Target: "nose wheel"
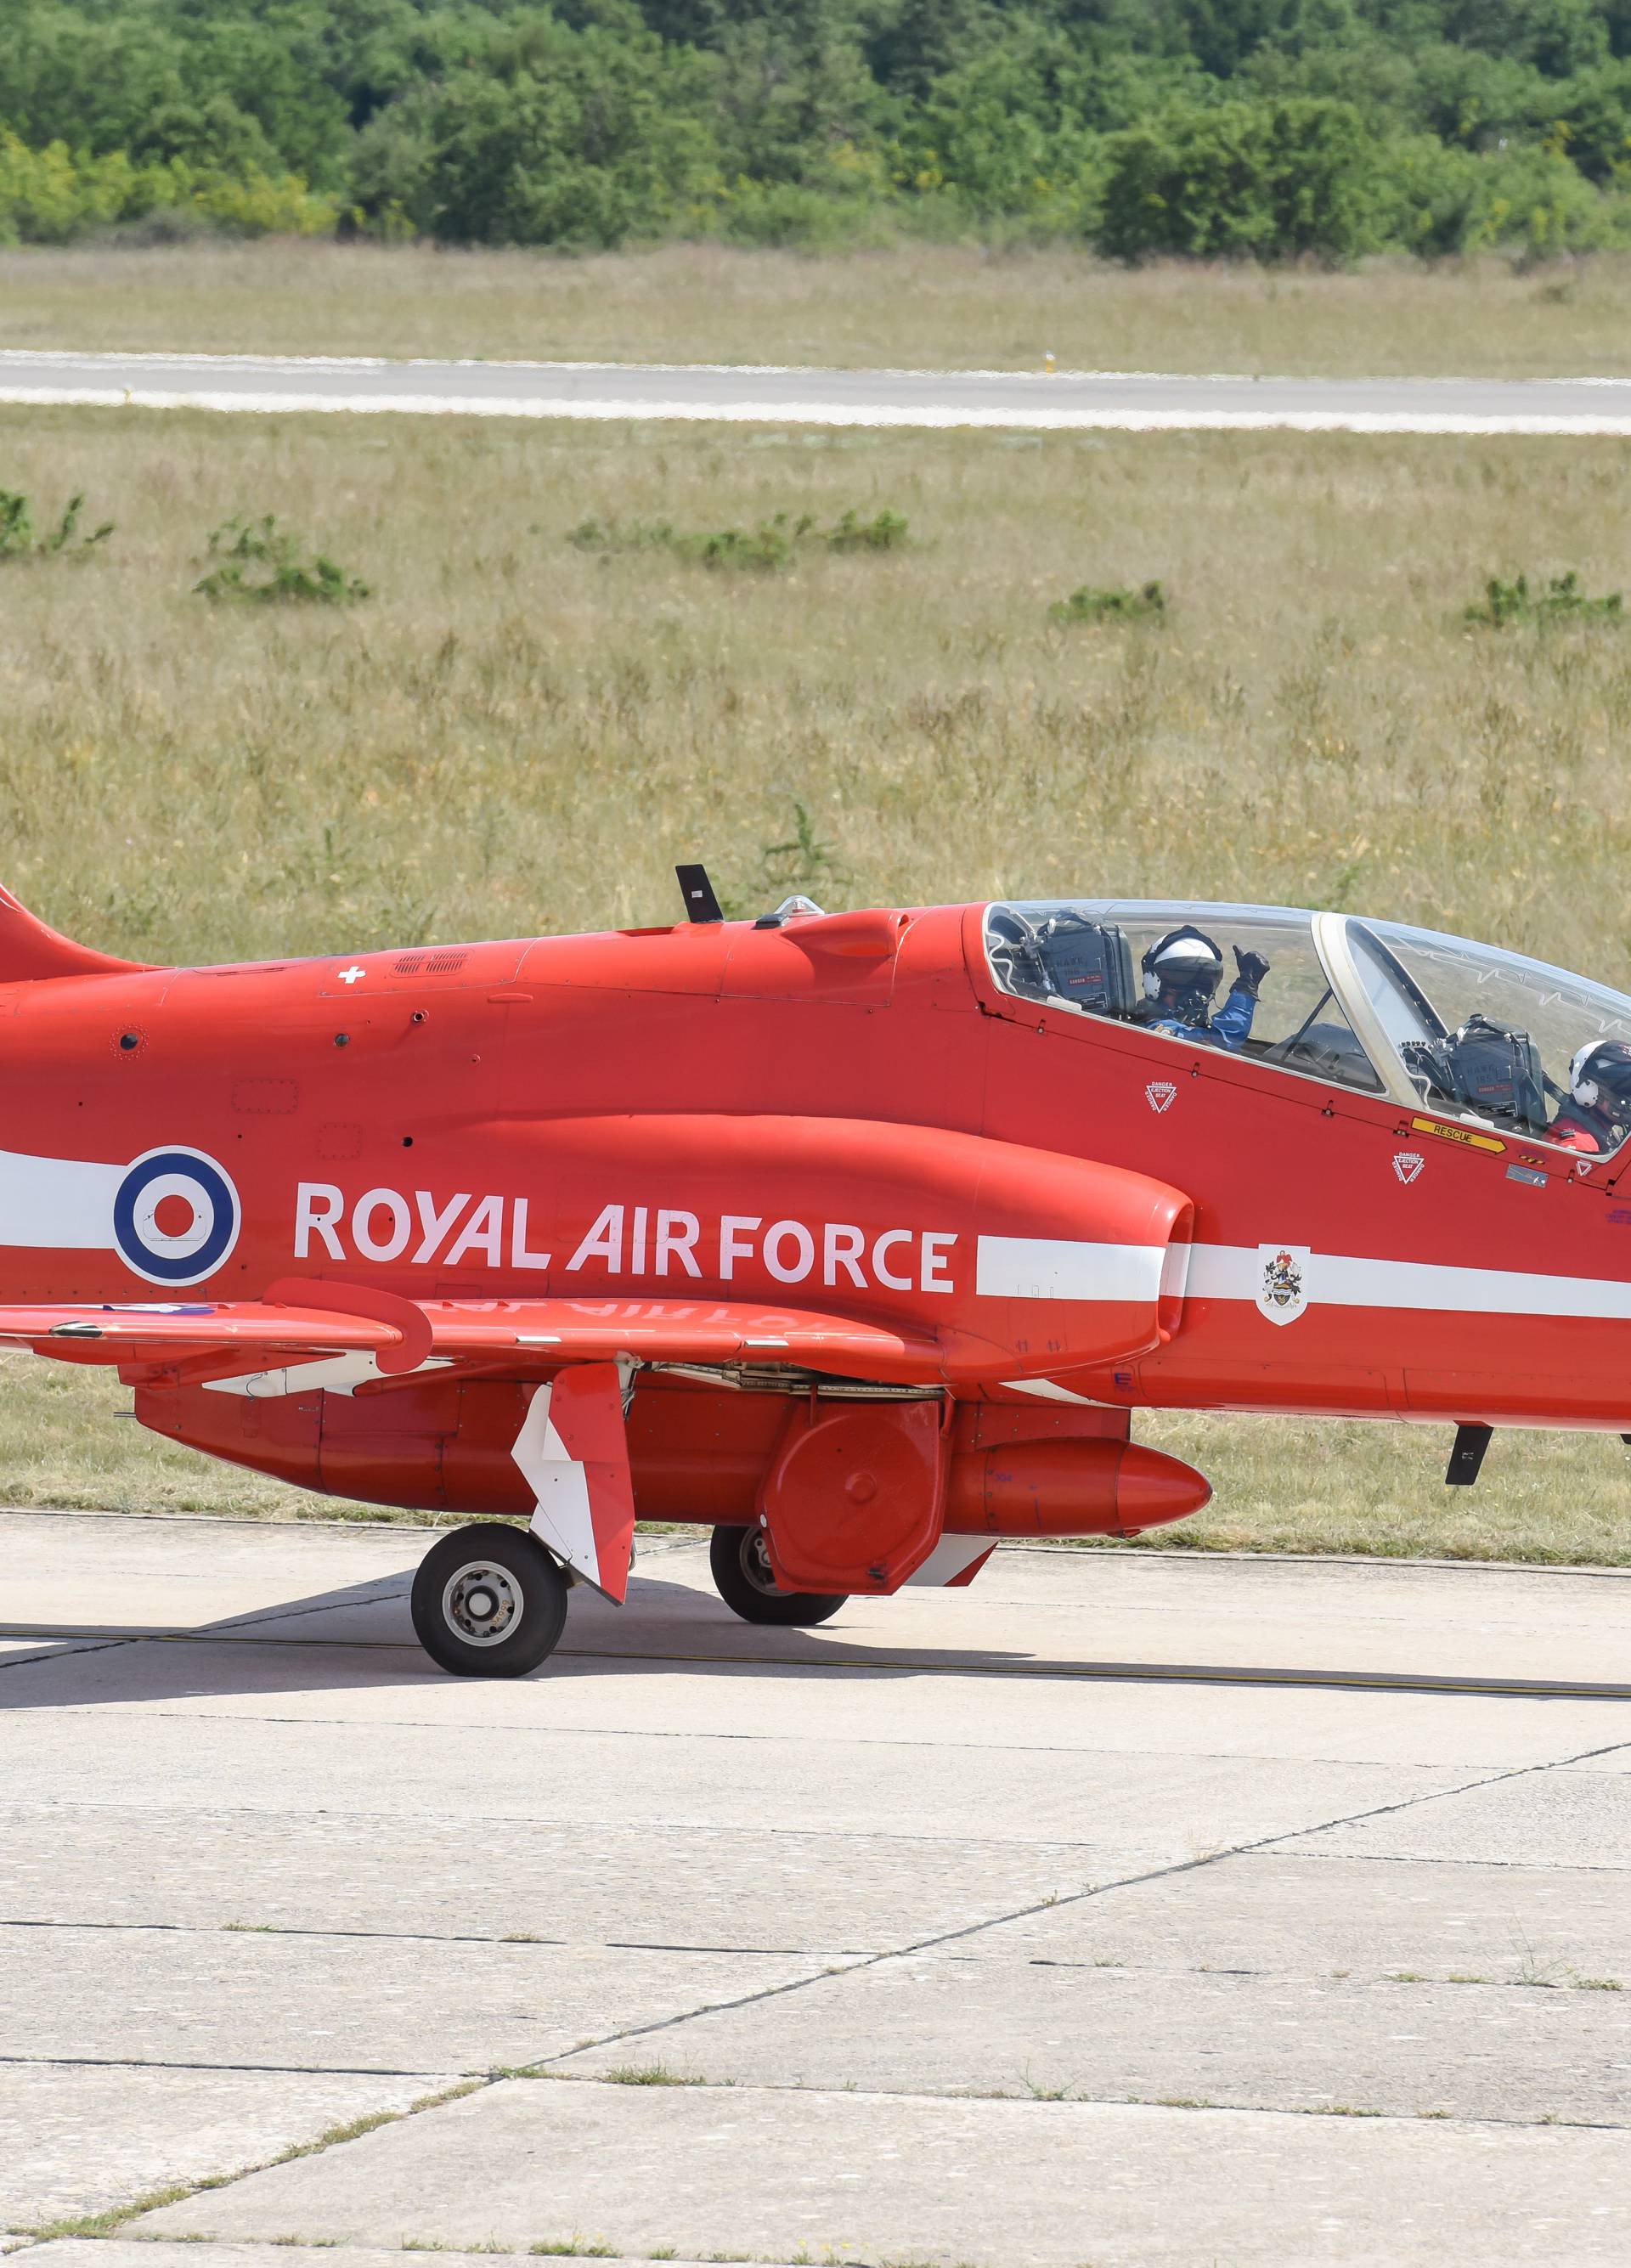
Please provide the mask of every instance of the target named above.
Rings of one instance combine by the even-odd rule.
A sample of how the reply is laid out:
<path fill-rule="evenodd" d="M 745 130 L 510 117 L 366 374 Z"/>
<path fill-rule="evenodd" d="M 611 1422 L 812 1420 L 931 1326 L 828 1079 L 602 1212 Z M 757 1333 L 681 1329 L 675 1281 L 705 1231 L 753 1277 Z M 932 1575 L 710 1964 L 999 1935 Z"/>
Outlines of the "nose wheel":
<path fill-rule="evenodd" d="M 453 1675 L 482 1677 L 520 1677 L 537 1667 L 556 1647 L 565 1626 L 568 1586 L 560 1567 L 532 1534 L 492 1521 L 467 1526 L 439 1539 L 423 1558 L 414 1578 L 410 1605 L 416 1634 L 430 1658 Z"/>
<path fill-rule="evenodd" d="M 777 1584 L 761 1528 L 722 1526 L 713 1528 L 711 1544 L 711 1569 L 720 1598 L 737 1616 L 754 1624 L 786 1626 L 811 1626 L 824 1622 L 847 1603 L 847 1595 L 783 1591 Z"/>

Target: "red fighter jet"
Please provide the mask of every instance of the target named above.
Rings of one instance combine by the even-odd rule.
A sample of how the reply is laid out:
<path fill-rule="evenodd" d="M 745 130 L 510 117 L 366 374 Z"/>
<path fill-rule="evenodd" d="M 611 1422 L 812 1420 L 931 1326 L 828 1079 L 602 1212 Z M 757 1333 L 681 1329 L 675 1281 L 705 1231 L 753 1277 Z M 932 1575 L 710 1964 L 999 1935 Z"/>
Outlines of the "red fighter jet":
<path fill-rule="evenodd" d="M 1258 907 L 1073 901 L 827 913 L 800 898 L 756 920 L 724 920 L 701 868 L 681 868 L 688 920 L 638 931 L 218 968 L 142 968 L 68 942 L 0 892 L 0 1042 L 10 1105 L 0 1170 L 0 1337 L 59 1361 L 115 1365 L 145 1425 L 171 1439 L 330 1495 L 489 1517 L 438 1537 L 415 1578 L 414 1625 L 433 1659 L 461 1675 L 520 1675 L 557 1645 L 574 1583 L 624 1599 L 637 1518 L 706 1523 L 721 1596 L 750 1622 L 815 1624 L 856 1594 L 970 1581 L 999 1539 L 1130 1534 L 1199 1510 L 1210 1493 L 1200 1474 L 1128 1438 L 1135 1410 L 1275 1411 L 1452 1422 L 1451 1482 L 1470 1483 L 1496 1424 L 1631 1430 L 1631 1190 L 1620 1197 L 1631 998 L 1517 955 L 1378 920 Z"/>

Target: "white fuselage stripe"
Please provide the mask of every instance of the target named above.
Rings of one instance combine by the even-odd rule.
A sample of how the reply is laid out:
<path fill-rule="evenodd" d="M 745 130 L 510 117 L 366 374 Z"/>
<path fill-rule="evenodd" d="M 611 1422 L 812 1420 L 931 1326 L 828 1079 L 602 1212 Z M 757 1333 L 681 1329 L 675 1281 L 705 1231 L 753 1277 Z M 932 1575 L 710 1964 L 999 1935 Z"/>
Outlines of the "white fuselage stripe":
<path fill-rule="evenodd" d="M 114 1249 L 114 1202 L 129 1167 L 0 1151 L 0 1247 L 70 1250 Z"/>
<path fill-rule="evenodd" d="M 1182 1274 L 1185 1300 L 1257 1302 L 1263 1284 L 1264 1250 L 1258 1247 L 1205 1244 L 1172 1248 L 984 1235 L 978 1241 L 976 1291 L 979 1296 L 1089 1303 L 1152 1302 Z M 1631 1280 L 1450 1265 L 1422 1261 L 1314 1252 L 1303 1263 L 1305 1308 L 1339 1307 L 1395 1311 L 1631 1321 Z M 1174 1270 L 1171 1255 L 1186 1254 L 1187 1270 Z"/>
<path fill-rule="evenodd" d="M 1369 1307 L 1381 1310 L 1506 1314 L 1602 1320 L 1631 1320 L 1631 1281 L 1439 1264 L 1312 1251 L 1303 1270 L 1306 1307 Z M 1186 1288 L 1187 1299 L 1256 1301 L 1262 1280 L 1263 1259 L 1259 1248 L 1199 1244 L 1192 1249 Z"/>
<path fill-rule="evenodd" d="M 976 1289 L 978 1296 L 1121 1303 L 1153 1303 L 1160 1295 L 1167 1247 L 1039 1238 L 979 1235 L 977 1242 Z"/>

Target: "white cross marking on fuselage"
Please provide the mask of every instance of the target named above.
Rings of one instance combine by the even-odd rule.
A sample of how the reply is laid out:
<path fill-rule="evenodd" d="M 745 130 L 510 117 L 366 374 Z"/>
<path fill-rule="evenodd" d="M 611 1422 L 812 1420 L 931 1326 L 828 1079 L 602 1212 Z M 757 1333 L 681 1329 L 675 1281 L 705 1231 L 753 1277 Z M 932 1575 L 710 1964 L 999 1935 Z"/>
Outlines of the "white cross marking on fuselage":
<path fill-rule="evenodd" d="M 366 973 L 362 967 L 355 965 L 339 973 L 339 980 L 349 986 L 362 979 Z"/>

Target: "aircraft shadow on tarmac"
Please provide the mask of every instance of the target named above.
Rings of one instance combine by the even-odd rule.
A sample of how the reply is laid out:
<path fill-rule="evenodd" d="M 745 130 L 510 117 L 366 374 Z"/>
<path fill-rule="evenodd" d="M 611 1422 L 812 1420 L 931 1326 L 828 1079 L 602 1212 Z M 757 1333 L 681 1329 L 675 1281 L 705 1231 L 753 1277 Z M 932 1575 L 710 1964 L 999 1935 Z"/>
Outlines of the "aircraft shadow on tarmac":
<path fill-rule="evenodd" d="M 918 1643 L 889 1627 L 890 1601 L 876 1602 L 877 1618 L 864 1638 L 845 1636 L 840 1624 L 804 1631 L 745 1625 L 713 1597 L 690 1586 L 637 1575 L 623 1610 L 587 1597 L 578 1602 L 560 1650 L 529 1682 L 683 1668 L 689 1675 L 833 1674 L 884 1678 L 970 1674 L 1022 1679 L 1316 1688 L 1435 1694 L 1631 1700 L 1631 1685 L 1347 1670 L 1339 1668 L 1129 1661 Z M 0 1638 L 18 1650 L 0 1654 L 0 1712 L 40 1708 L 116 1706 L 142 1702 L 454 1684 L 421 1654 L 406 1613 L 410 1572 L 255 1609 L 196 1628 L 151 1624 L 68 1625 L 0 1619 Z M 875 1602 L 858 1601 L 846 1613 L 870 1613 Z"/>
<path fill-rule="evenodd" d="M 0 1640 L 17 1650 L 0 1653 L 0 1712 L 43 1707 L 120 1705 L 137 1701 L 454 1683 L 424 1658 L 413 1635 L 407 1610 L 410 1572 L 317 1594 L 196 1626 L 154 1622 L 70 1624 L 0 1616 Z M 754 1627 L 743 1624 L 712 1595 L 686 1585 L 636 1576 L 622 1610 L 580 1594 L 559 1651 L 528 1683 L 614 1667 L 622 1674 L 682 1666 L 694 1674 L 832 1669 L 897 1677 L 916 1672 L 1048 1668 L 1035 1657 L 996 1649 L 916 1648 L 892 1644 L 882 1627 L 866 1641 L 847 1640 L 837 1632 Z"/>

